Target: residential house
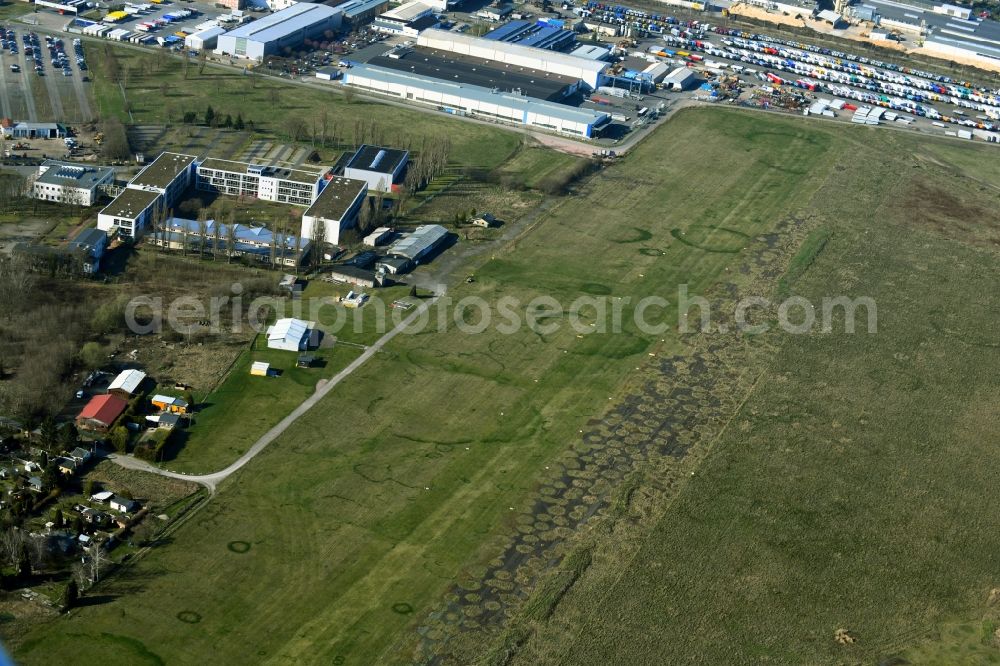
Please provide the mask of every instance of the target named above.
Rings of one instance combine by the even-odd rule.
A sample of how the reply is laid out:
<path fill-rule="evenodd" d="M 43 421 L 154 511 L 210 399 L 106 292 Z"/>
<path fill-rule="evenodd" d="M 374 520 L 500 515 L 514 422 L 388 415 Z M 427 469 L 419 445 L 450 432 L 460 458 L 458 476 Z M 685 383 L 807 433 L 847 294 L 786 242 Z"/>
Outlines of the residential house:
<path fill-rule="evenodd" d="M 79 467 L 79 463 L 74 459 L 66 457 L 61 457 L 56 459 L 58 471 L 63 474 L 69 476 L 75 475 Z"/>
<path fill-rule="evenodd" d="M 132 513 L 140 508 L 140 504 L 134 500 L 115 495 L 109 501 L 109 507 L 113 510 L 123 513 Z"/>
<path fill-rule="evenodd" d="M 162 395 L 163 394 L 157 394 L 152 397 L 151 402 L 153 406 L 163 411 L 167 411 L 174 414 L 187 414 L 189 406 L 187 402 L 181 398 Z"/>

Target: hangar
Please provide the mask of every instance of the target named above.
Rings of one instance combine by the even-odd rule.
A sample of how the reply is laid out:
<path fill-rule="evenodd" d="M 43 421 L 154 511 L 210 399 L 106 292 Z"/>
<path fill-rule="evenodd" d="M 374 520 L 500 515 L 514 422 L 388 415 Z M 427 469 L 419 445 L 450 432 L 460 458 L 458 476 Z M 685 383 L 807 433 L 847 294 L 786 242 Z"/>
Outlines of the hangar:
<path fill-rule="evenodd" d="M 343 16 L 342 10 L 321 4 L 297 3 L 289 7 L 252 22 L 243 25 L 218 37 L 216 54 L 250 58 L 259 61 L 266 55 L 279 54 L 285 49 L 300 46 L 304 40 L 319 36 L 328 31 L 339 30 Z"/>

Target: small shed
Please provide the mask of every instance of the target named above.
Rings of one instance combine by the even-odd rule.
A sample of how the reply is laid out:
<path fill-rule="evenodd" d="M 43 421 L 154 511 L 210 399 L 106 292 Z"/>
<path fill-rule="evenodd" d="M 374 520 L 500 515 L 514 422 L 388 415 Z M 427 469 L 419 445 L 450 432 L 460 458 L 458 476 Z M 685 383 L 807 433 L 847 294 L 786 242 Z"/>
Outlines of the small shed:
<path fill-rule="evenodd" d="M 140 506 L 139 503 L 134 500 L 115 495 L 109 501 L 109 507 L 113 510 L 125 513 L 130 513 L 137 510 Z"/>
<path fill-rule="evenodd" d="M 251 367 L 250 374 L 253 376 L 261 376 L 265 377 L 269 375 L 269 363 L 260 361 L 253 363 Z"/>
<path fill-rule="evenodd" d="M 315 361 L 315 356 L 312 354 L 300 354 L 297 360 L 297 367 L 302 368 L 311 368 Z"/>

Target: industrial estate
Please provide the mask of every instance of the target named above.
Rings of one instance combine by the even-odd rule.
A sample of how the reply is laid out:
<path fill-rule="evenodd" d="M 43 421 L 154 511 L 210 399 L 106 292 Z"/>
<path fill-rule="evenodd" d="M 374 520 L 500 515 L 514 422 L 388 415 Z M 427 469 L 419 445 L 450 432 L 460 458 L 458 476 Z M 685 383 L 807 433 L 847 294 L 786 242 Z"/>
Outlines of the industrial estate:
<path fill-rule="evenodd" d="M 30 0 L 0 6 L 0 641 L 15 663 L 620 664 L 703 663 L 993 663 L 1000 660 L 998 529 L 1000 240 L 1000 4 L 992 0 L 711 0 L 473 2 L 469 0 L 150 0 L 145 3 Z"/>

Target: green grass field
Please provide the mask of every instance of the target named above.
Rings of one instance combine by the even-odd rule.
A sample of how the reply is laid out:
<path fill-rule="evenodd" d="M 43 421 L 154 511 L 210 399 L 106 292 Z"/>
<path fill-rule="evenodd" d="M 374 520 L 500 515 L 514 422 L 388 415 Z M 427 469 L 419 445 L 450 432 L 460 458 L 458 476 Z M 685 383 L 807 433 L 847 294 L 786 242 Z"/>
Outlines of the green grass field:
<path fill-rule="evenodd" d="M 456 123 L 451 119 L 403 108 L 356 99 L 350 100 L 332 90 L 295 84 L 269 77 L 254 77 L 237 69 L 209 65 L 199 74 L 199 64 L 192 59 L 185 76 L 182 60 L 172 55 L 112 46 L 108 43 L 86 45 L 97 111 L 101 118 L 116 116 L 124 122 L 142 125 L 179 124 L 185 112 L 194 112 L 200 123 L 209 104 L 220 117 L 242 115 L 244 121 L 253 121 L 253 135 L 258 138 L 272 137 L 289 142 L 292 122 L 303 128 L 300 139 L 308 143 L 307 135 L 319 131 L 322 114 L 327 116 L 327 138 L 333 137 L 340 146 L 353 146 L 368 141 L 393 146 L 419 146 L 421 141 L 450 141 L 450 161 L 457 165 L 493 169 L 509 157 L 522 141 L 519 135 L 502 129 L 470 123 Z M 127 72 L 124 98 L 118 82 L 108 79 L 105 50 L 109 50 L 118 63 L 118 72 Z"/>
<path fill-rule="evenodd" d="M 839 662 L 883 653 L 875 647 L 901 635 L 909 642 L 939 621 L 976 619 L 996 544 L 988 433 L 996 430 L 995 348 L 975 324 L 997 307 L 988 285 L 997 250 L 986 221 L 941 238 L 950 218 L 945 205 L 932 223 L 914 222 L 929 203 L 918 179 L 958 187 L 960 176 L 934 148 L 921 153 L 909 136 L 758 114 L 701 109 L 676 116 L 619 165 L 608 168 L 554 208 L 533 229 L 474 269 L 478 280 L 451 290 L 451 297 L 515 298 L 552 331 L 522 326 L 509 335 L 490 327 L 474 336 L 449 328 L 398 337 L 235 477 L 166 544 L 99 589 L 105 600 L 40 628 L 13 646 L 20 663 L 107 662 L 399 663 L 439 654 L 446 664 L 481 659 L 495 632 L 488 615 L 505 608 L 520 629 L 515 656 L 523 663 L 638 663 L 664 660 Z M 770 293 L 813 228 L 832 229 L 821 249 L 803 255 L 790 294 L 870 293 L 879 300 L 879 336 L 765 336 L 720 339 L 641 330 L 632 320 L 637 299 L 655 293 L 673 301 L 677 285 L 715 297 L 725 285 Z M 583 295 L 608 297 L 625 314 L 621 333 L 577 332 L 566 318 L 523 305 L 547 295 L 566 305 Z M 627 430 L 619 412 L 692 424 L 685 447 L 654 452 L 666 429 L 638 429 L 607 450 L 584 444 L 593 429 Z M 511 590 L 529 590 L 546 563 L 530 556 L 532 544 L 552 538 L 551 556 L 574 553 L 538 587 L 540 597 L 523 606 Z M 667 366 L 675 369 L 670 381 L 687 390 L 682 413 L 674 396 L 635 403 Z M 524 535 L 524 566 L 493 576 L 512 535 Z M 967 211 L 997 198 L 977 185 L 953 191 Z M 858 635 L 859 643 L 838 652 L 831 635 L 842 625 Z M 943 162 L 920 170 L 897 167 L 916 151 Z M 570 529 L 591 506 L 606 529 Z M 610 475 L 597 479 L 587 465 L 611 456 Z M 722 374 L 717 396 L 694 380 Z M 943 298 L 967 287 L 972 297 L 959 305 Z M 543 517 L 536 512 L 539 498 L 559 495 Z M 598 319 L 585 309 L 583 331 Z"/>

